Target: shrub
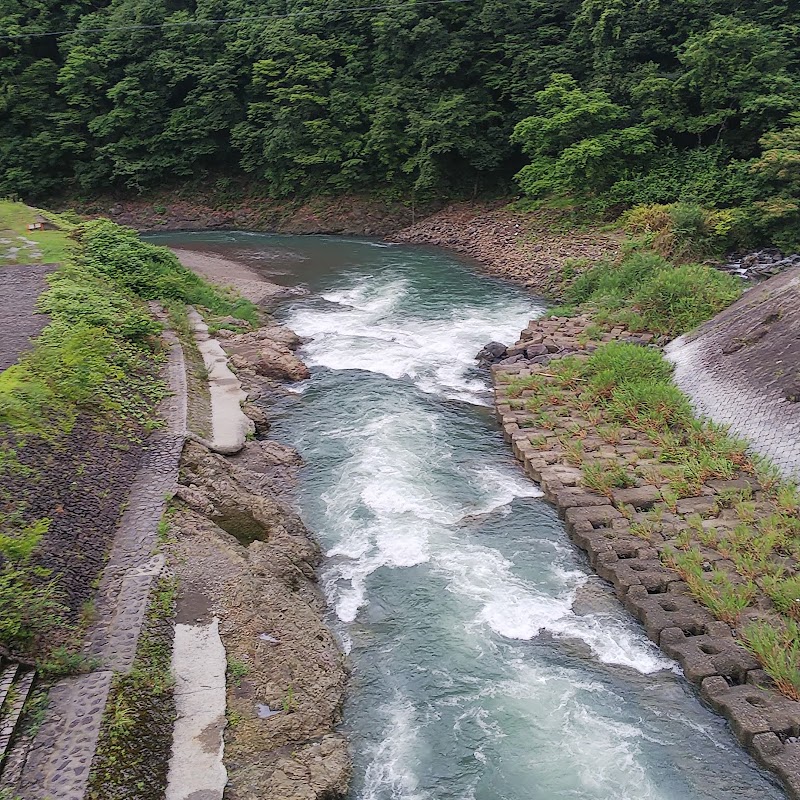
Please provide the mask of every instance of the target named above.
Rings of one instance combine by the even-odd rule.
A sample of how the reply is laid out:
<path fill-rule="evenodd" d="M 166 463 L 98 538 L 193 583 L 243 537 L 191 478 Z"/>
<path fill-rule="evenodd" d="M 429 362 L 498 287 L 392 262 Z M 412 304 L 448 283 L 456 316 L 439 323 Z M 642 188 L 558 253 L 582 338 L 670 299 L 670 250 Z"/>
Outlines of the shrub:
<path fill-rule="evenodd" d="M 121 227 L 105 218 L 84 223 L 73 233 L 82 245 L 81 264 L 96 274 L 110 279 L 114 285 L 130 291 L 142 300 L 177 301 L 203 307 L 218 315 L 229 315 L 246 320 L 254 325 L 258 323 L 258 310 L 252 303 L 215 287 L 182 265 L 171 250 L 142 241 L 133 229 Z"/>
<path fill-rule="evenodd" d="M 733 245 L 738 216 L 736 211 L 706 208 L 694 202 L 676 202 L 669 205 L 658 204 L 638 206 L 625 213 L 621 219 L 623 227 L 628 233 L 638 237 L 637 243 L 653 248 L 658 254 L 680 263 L 694 259 L 719 256 Z"/>
<path fill-rule="evenodd" d="M 662 429 L 678 422 L 687 420 L 691 415 L 691 408 L 686 397 L 674 384 L 642 380 L 640 381 L 627 381 L 613 390 L 609 406 L 609 410 L 613 417 L 641 429 L 655 428 Z"/>
<path fill-rule="evenodd" d="M 621 305 L 643 282 L 648 280 L 656 273 L 669 267 L 669 263 L 655 252 L 633 252 L 620 262 L 602 261 L 579 276 L 568 291 L 568 297 L 572 302 L 579 303 L 590 301 L 607 305 L 607 298 L 611 299 Z M 605 297 L 606 303 L 602 303 Z"/>

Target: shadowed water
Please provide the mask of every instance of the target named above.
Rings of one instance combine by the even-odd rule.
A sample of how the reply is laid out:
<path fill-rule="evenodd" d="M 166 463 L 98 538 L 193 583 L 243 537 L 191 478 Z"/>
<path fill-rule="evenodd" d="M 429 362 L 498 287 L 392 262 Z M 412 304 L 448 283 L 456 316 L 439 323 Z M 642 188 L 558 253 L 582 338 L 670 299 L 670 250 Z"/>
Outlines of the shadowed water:
<path fill-rule="evenodd" d="M 704 708 L 671 662 L 660 653 L 591 572 L 550 507 L 512 459 L 490 414 L 487 376 L 474 369 L 473 354 L 490 338 L 510 342 L 542 306 L 520 291 L 480 275 L 444 252 L 343 239 L 214 233 L 161 238 L 243 260 L 278 282 L 307 285 L 314 294 L 286 303 L 278 315 L 308 341 L 301 353 L 313 372 L 278 409 L 271 435 L 297 447 L 306 462 L 298 498 L 299 509 L 327 552 L 320 579 L 332 610 L 331 621 L 351 659 L 353 671 L 345 717 L 355 760 L 352 800 L 767 800 L 784 796 L 737 746 L 722 720 Z"/>

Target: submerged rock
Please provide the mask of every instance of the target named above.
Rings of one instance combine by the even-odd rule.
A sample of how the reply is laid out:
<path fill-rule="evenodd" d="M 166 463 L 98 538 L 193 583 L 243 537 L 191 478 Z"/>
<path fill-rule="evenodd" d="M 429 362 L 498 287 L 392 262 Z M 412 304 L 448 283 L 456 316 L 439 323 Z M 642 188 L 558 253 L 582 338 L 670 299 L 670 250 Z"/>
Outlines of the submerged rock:
<path fill-rule="evenodd" d="M 488 366 L 501 360 L 506 356 L 507 350 L 507 346 L 497 341 L 492 341 L 483 347 L 475 356 L 481 366 Z"/>

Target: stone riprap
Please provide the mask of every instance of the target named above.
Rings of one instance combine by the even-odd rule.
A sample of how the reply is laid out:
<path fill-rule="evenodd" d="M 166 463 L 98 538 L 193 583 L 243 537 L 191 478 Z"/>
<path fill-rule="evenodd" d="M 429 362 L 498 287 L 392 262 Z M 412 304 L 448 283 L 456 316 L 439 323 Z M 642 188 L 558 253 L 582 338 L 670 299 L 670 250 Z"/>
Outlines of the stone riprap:
<path fill-rule="evenodd" d="M 728 309 L 691 333 L 672 342 L 666 349 L 666 355 L 675 365 L 675 382 L 690 398 L 699 413 L 730 426 L 732 432 L 748 441 L 754 450 L 772 460 L 787 477 L 800 478 L 800 305 L 800 268 L 795 267 L 753 288 Z"/>
<path fill-rule="evenodd" d="M 433 245 L 447 248 L 475 259 L 490 274 L 519 283 L 536 293 L 557 291 L 562 280 L 560 267 L 568 258 L 586 264 L 618 256 L 622 234 L 597 229 L 578 232 L 572 228 L 568 233 L 557 232 L 563 225 L 563 212 L 553 209 L 540 209 L 535 213 L 515 211 L 507 205 L 507 200 L 490 203 L 472 202 L 454 203 L 398 232 L 391 237 L 394 241 Z"/>
<path fill-rule="evenodd" d="M 573 407 L 546 401 L 539 411 L 552 415 L 552 428 L 537 424 L 523 404 L 534 391 L 510 389 L 513 380 L 532 375 L 554 380 L 547 366 L 525 355 L 515 362 L 493 365 L 497 410 L 505 437 L 530 478 L 540 484 L 546 498 L 557 506 L 573 541 L 587 553 L 592 567 L 611 584 L 622 603 L 643 624 L 648 636 L 681 665 L 688 680 L 697 686 L 704 701 L 728 719 L 736 736 L 761 764 L 777 773 L 792 798 L 800 796 L 800 705 L 776 691 L 757 660 L 738 641 L 730 625 L 719 621 L 691 595 L 687 582 L 661 560 L 661 554 L 681 547 L 679 536 L 701 517 L 703 525 L 729 531 L 739 522 L 723 502 L 731 491 L 751 490 L 758 507 L 768 508 L 756 479 L 744 473 L 729 480 L 707 480 L 699 496 L 676 501 L 662 493 L 660 482 L 637 479 L 637 485 L 626 489 L 612 489 L 607 496 L 586 488 L 582 471 L 565 445 L 578 438 L 581 442 L 581 464 L 619 464 L 642 475 L 654 475 L 661 467 L 658 448 L 643 432 L 623 427 L 607 438 L 599 435 L 597 421 Z M 532 322 L 512 350 L 537 342 L 546 346 L 550 359 L 569 353 L 582 360 L 598 344 L 586 337 L 588 317 L 544 319 Z M 729 566 L 720 553 L 705 547 L 708 570 Z M 630 334 L 619 327 L 603 335 L 605 341 L 630 339 Z"/>
<path fill-rule="evenodd" d="M 150 588 L 160 571 L 164 559 L 154 555 L 158 525 L 163 513 L 167 497 L 177 484 L 178 466 L 185 437 L 186 417 L 185 371 L 182 350 L 176 337 L 169 330 L 163 335 L 170 351 L 166 369 L 170 395 L 161 403 L 158 414 L 168 424 L 150 436 L 139 471 L 131 488 L 127 507 L 119 523 L 114 543 L 97 595 L 97 621 L 88 632 L 85 653 L 100 660 L 100 668 L 86 675 L 61 681 L 51 689 L 46 717 L 29 751 L 18 790 L 25 800 L 83 800 L 114 673 L 130 671 L 148 603 Z"/>
<path fill-rule="evenodd" d="M 0 307 L 0 328 L 3 332 L 0 350 L 0 370 L 4 370 L 16 363 L 22 353 L 31 347 L 31 339 L 39 334 L 49 321 L 47 315 L 35 313 L 38 296 L 47 288 L 45 277 L 56 268 L 56 264 L 8 264 L 0 266 L 0 296 L 2 300 Z"/>
<path fill-rule="evenodd" d="M 736 256 L 730 257 L 728 261 L 720 265 L 720 269 L 738 275 L 746 280 L 755 281 L 764 280 L 779 274 L 785 270 L 800 267 L 800 254 L 785 254 L 776 249 L 767 249 Z"/>

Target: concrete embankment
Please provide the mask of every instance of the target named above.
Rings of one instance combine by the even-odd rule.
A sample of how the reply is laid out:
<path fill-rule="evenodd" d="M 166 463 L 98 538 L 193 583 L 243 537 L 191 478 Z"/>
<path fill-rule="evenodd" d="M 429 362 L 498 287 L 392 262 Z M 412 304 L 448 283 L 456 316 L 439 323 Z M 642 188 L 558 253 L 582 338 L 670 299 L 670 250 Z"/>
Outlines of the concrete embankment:
<path fill-rule="evenodd" d="M 743 467 L 740 474 L 704 482 L 697 496 L 677 498 L 670 493 L 667 472 L 670 465 L 662 442 L 655 441 L 643 430 L 606 424 L 592 403 L 581 407 L 574 394 L 560 392 L 552 362 L 567 354 L 581 360 L 602 343 L 630 339 L 631 333 L 616 327 L 594 342 L 587 336 L 588 317 L 546 319 L 531 322 L 512 351 L 522 353 L 516 363 L 493 366 L 497 411 L 505 436 L 530 478 L 540 484 L 546 498 L 558 508 L 573 541 L 586 552 L 592 565 L 601 577 L 610 582 L 623 604 L 642 623 L 649 637 L 681 665 L 688 680 L 697 686 L 703 700 L 728 719 L 738 739 L 762 765 L 776 772 L 793 798 L 800 797 L 800 704 L 780 694 L 759 663 L 737 638 L 738 628 L 717 619 L 697 601 L 683 576 L 669 566 L 669 554 L 687 549 L 687 537 L 698 536 L 701 543 L 709 532 L 730 533 L 741 521 L 730 505 L 733 496 L 752 497 L 753 513 L 766 518 L 776 507 L 750 470 Z M 587 487 L 585 466 L 624 469 L 633 485 L 600 493 Z M 702 546 L 703 569 L 738 580 L 728 558 L 709 546 Z M 535 375 L 554 391 L 551 396 L 524 388 L 522 381 Z M 753 603 L 751 618 L 761 617 L 764 603 Z M 536 413 L 525 404 L 536 395 Z"/>
<path fill-rule="evenodd" d="M 675 365 L 675 381 L 691 399 L 699 412 L 721 423 L 729 425 L 733 433 L 747 440 L 755 450 L 775 463 L 787 477 L 800 478 L 800 297 L 800 268 L 795 267 L 754 287 L 728 309 L 689 334 L 674 341 L 666 348 L 666 354 Z"/>
<path fill-rule="evenodd" d="M 172 394 L 160 404 L 158 415 L 165 425 L 148 439 L 141 463 L 130 488 L 126 506 L 117 526 L 112 547 L 95 599 L 96 620 L 87 630 L 84 654 L 99 666 L 88 674 L 61 680 L 52 688 L 44 721 L 31 744 L 16 788 L 26 800 L 84 800 L 89 783 L 92 765 L 114 679 L 129 674 L 133 667 L 152 587 L 163 569 L 164 557 L 154 552 L 160 520 L 166 504 L 166 495 L 174 488 L 185 431 L 186 405 L 185 374 L 182 350 L 174 335 L 168 330 L 164 335 L 169 355 L 164 374 Z M 96 477 L 98 484 L 110 480 L 109 476 Z"/>

